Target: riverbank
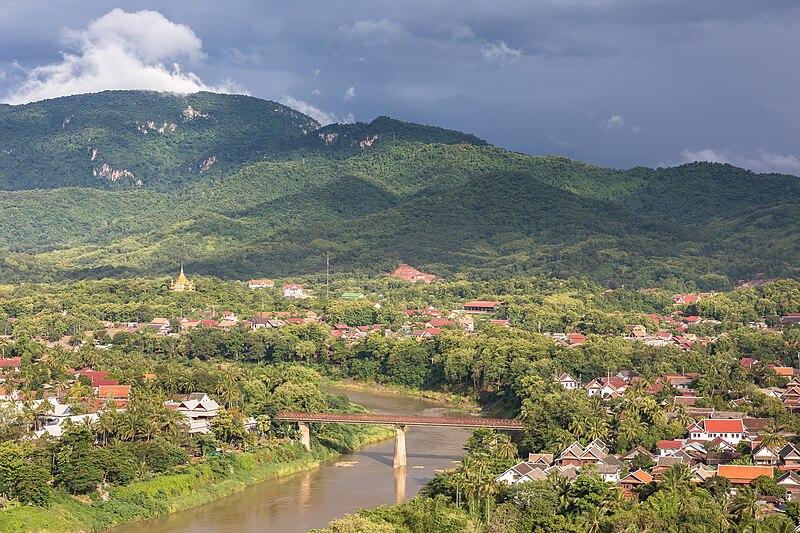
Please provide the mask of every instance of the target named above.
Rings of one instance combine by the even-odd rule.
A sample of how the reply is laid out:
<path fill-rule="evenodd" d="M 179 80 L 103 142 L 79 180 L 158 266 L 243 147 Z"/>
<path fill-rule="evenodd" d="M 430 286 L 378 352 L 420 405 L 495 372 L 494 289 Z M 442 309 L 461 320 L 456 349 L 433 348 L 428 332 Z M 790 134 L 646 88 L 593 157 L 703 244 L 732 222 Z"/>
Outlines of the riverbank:
<path fill-rule="evenodd" d="M 111 488 L 108 501 L 103 501 L 99 493 L 94 493 L 93 498 L 78 499 L 61 492 L 57 493 L 49 507 L 21 506 L 0 510 L 0 533 L 49 531 L 66 533 L 98 531 L 121 525 L 163 516 L 199 506 L 239 492 L 252 485 L 296 473 L 317 468 L 321 462 L 341 452 L 315 442 L 310 453 L 299 445 L 286 443 L 260 448 L 246 453 L 232 452 L 177 468 L 174 473 L 120 487 Z M 390 438 L 394 434 L 393 430 L 376 426 L 360 426 L 353 442 L 353 449 Z"/>
<path fill-rule="evenodd" d="M 448 405 L 451 410 L 472 413 L 479 412 L 482 407 L 472 398 L 467 396 L 449 392 L 425 390 L 407 387 L 370 382 L 359 381 L 348 378 L 340 380 L 328 379 L 324 381 L 323 385 L 342 389 L 373 393 L 405 396 L 436 401 Z"/>

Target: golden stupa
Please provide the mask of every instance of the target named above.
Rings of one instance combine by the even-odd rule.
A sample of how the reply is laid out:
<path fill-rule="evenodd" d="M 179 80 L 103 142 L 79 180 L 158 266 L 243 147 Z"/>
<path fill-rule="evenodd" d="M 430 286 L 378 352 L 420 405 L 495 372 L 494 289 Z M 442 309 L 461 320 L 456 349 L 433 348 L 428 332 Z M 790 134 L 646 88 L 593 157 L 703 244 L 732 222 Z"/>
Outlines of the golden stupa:
<path fill-rule="evenodd" d="M 170 283 L 169 290 L 173 292 L 186 292 L 195 291 L 195 285 L 193 281 L 188 279 L 185 275 L 184 272 L 183 264 L 181 263 L 180 273 L 177 279 Z"/>

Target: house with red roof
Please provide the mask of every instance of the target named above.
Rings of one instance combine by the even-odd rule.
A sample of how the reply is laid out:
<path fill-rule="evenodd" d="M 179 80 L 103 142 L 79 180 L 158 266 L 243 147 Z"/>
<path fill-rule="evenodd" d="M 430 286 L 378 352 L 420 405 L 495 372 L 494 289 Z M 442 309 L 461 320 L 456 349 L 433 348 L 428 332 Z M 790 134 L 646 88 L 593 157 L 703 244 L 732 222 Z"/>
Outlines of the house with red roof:
<path fill-rule="evenodd" d="M 497 308 L 505 302 L 493 301 L 486 301 L 475 300 L 464 303 L 462 307 L 465 312 L 477 314 L 489 314 L 494 313 L 499 309 Z"/>
<path fill-rule="evenodd" d="M 427 323 L 426 327 L 442 328 L 445 327 L 452 327 L 457 326 L 455 322 L 449 319 L 445 318 L 433 318 Z"/>
<path fill-rule="evenodd" d="M 712 441 L 718 437 L 735 446 L 748 436 L 744 427 L 742 419 L 713 419 L 707 418 L 690 424 L 687 429 L 692 440 L 705 441 Z"/>
<path fill-rule="evenodd" d="M 16 357 L 8 358 L 4 359 L 0 359 L 0 368 L 7 369 L 3 371 L 12 371 L 19 372 L 21 367 L 21 357 Z"/>
<path fill-rule="evenodd" d="M 585 388 L 589 397 L 596 396 L 603 398 L 614 397 L 623 395 L 628 386 L 628 382 L 620 378 L 613 377 L 611 378 L 604 377 L 600 378 L 595 378 L 585 386 Z"/>
<path fill-rule="evenodd" d="M 637 498 L 633 490 L 638 486 L 648 484 L 653 482 L 653 477 L 648 473 L 641 469 L 639 469 L 620 480 L 620 484 L 622 488 L 624 496 L 628 499 L 632 499 Z"/>
<path fill-rule="evenodd" d="M 683 447 L 683 442 L 679 440 L 659 440 L 657 446 L 658 451 L 660 457 L 665 457 L 674 455 L 678 451 Z"/>
<path fill-rule="evenodd" d="M 127 385 L 101 385 L 98 389 L 98 395 L 100 398 L 126 400 L 130 394 L 131 386 Z"/>
<path fill-rule="evenodd" d="M 755 365 L 759 362 L 757 359 L 748 357 L 744 357 L 739 360 L 742 365 L 746 370 L 750 370 Z"/>
<path fill-rule="evenodd" d="M 717 475 L 728 478 L 733 486 L 740 485 L 738 486 L 748 485 L 758 477 L 763 475 L 772 478 L 773 475 L 772 466 L 767 466 L 739 465 L 723 464 L 718 466 Z"/>

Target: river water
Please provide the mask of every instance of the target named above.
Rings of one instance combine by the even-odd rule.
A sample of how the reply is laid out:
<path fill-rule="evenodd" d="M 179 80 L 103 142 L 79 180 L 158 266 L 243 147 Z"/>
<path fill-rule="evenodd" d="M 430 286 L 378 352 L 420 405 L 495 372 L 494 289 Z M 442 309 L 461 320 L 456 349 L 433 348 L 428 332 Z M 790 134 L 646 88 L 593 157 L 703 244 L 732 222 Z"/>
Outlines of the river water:
<path fill-rule="evenodd" d="M 291 533 L 324 527 L 332 520 L 359 509 L 402 502 L 416 495 L 424 484 L 433 477 L 437 469 L 451 468 L 463 455 L 463 445 L 470 433 L 465 429 L 410 427 L 406 436 L 408 466 L 404 469 L 392 469 L 393 439 L 367 446 L 351 454 L 340 456 L 325 462 L 317 469 L 263 482 L 235 494 L 197 508 L 109 530 L 113 533 L 138 533 L 144 531 L 158 533 L 271 532 Z M 446 406 L 432 401 L 408 397 L 356 391 L 330 390 L 347 394 L 352 402 L 363 405 L 373 412 L 381 414 L 401 414 L 429 416 L 444 416 L 447 412 Z M 336 466 L 336 462 L 355 462 L 351 467 Z"/>

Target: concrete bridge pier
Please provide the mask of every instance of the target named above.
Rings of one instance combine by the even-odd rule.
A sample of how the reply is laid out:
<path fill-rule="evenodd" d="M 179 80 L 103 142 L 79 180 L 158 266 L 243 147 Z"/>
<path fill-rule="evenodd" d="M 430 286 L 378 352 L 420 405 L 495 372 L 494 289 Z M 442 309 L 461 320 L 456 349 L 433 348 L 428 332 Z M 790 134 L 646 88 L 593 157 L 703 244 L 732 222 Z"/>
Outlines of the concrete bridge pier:
<path fill-rule="evenodd" d="M 405 434 L 408 427 L 404 425 L 396 425 L 393 465 L 394 468 L 404 468 L 407 464 L 406 449 Z"/>
<path fill-rule="evenodd" d="M 300 434 L 300 442 L 307 450 L 311 451 L 310 432 L 310 427 L 308 422 L 299 421 L 298 426 Z"/>

